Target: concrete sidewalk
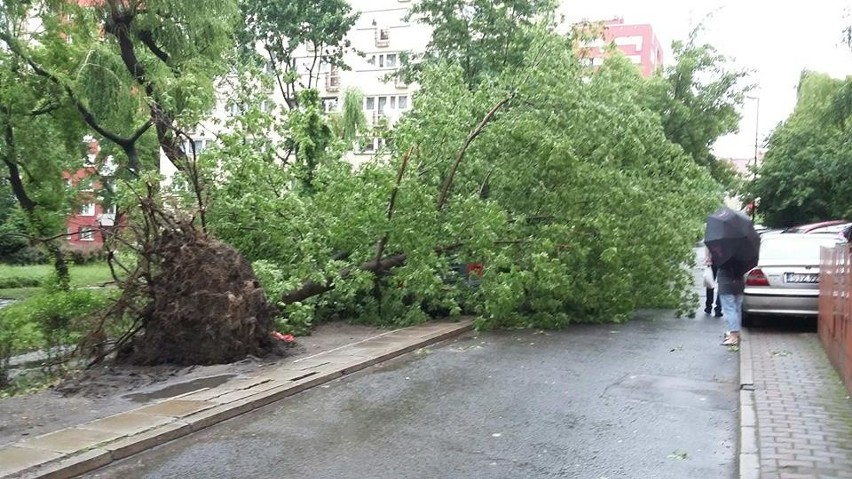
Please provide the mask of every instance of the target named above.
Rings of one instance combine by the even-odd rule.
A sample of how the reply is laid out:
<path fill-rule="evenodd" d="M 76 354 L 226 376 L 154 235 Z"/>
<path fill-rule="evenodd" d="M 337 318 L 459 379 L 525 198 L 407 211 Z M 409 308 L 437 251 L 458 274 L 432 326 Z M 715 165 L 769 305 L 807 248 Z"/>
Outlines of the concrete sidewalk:
<path fill-rule="evenodd" d="M 840 379 L 828 360 L 816 334 L 765 330 L 744 333 L 740 351 L 741 369 L 740 413 L 741 421 L 740 456 L 740 477 L 745 479 L 796 478 L 852 478 L 852 404 Z"/>
<path fill-rule="evenodd" d="M 253 377 L 228 382 L 218 387 L 200 390 L 131 411 L 0 447 L 0 478 L 54 477 L 63 478 L 79 475 L 258 408 L 316 386 L 428 345 L 457 336 L 472 329 L 473 323 L 470 319 L 452 323 L 432 323 L 388 332 L 366 340 L 295 361 Z"/>

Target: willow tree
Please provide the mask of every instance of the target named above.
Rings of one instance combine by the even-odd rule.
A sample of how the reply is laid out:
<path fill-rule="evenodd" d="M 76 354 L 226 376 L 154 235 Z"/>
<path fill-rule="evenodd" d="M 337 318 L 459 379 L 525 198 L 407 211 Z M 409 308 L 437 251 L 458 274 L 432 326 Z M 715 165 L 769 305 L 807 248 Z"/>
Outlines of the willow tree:
<path fill-rule="evenodd" d="M 0 50 L 0 159 L 11 191 L 26 219 L 28 241 L 35 244 L 44 243 L 54 263 L 58 287 L 68 289 L 69 271 L 60 245 L 65 229 L 65 216 L 69 211 L 68 192 L 62 176 L 64 170 L 76 170 L 81 164 L 83 130 L 62 90 L 44 78 L 34 74 L 25 60 L 6 49 Z M 16 38 L 27 34 L 27 7 L 19 2 L 4 2 L 0 7 L 0 38 Z M 45 55 L 50 49 L 46 44 L 38 52 Z"/>
<path fill-rule="evenodd" d="M 79 118 L 99 139 L 123 152 L 118 158 L 130 181 L 124 185 L 127 217 L 124 246 L 139 253 L 138 267 L 126 270 L 127 280 L 121 283 L 125 294 L 113 310 L 112 317 L 132 319 L 133 327 L 119 342 L 128 356 L 139 362 L 215 362 L 267 351 L 271 346 L 269 308 L 249 266 L 236 252 L 207 235 L 205 195 L 194 152 L 184 148 L 191 138 L 187 134 L 215 104 L 215 79 L 227 73 L 226 55 L 233 51 L 235 28 L 239 21 L 237 0 L 213 0 L 199 3 L 180 0 L 97 0 L 80 7 L 76 3 L 56 0 L 35 4 L 19 1 L 44 28 L 18 36 L 7 30 L 0 33 L 0 38 L 14 57 L 34 75 L 53 85 L 75 109 Z M 145 164 L 139 146 L 153 138 L 155 159 L 160 151 L 178 170 L 193 201 L 190 209 L 173 210 L 163 206 L 155 171 L 142 171 Z"/>

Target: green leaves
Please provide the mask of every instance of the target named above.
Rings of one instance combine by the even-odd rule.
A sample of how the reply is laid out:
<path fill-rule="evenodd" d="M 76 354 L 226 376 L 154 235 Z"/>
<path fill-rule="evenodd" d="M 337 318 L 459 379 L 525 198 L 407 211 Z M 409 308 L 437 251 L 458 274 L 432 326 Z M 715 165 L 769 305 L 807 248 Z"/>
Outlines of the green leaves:
<path fill-rule="evenodd" d="M 767 152 L 754 183 L 749 190 L 750 197 L 760 198 L 759 210 L 765 224 L 775 227 L 784 227 L 816 221 L 852 217 L 852 187 L 848 180 L 848 173 L 852 168 L 852 142 L 843 109 L 850 87 L 850 80 L 837 80 L 823 74 L 805 73 L 800 80 L 797 106 L 792 115 L 774 131 L 769 140 Z"/>
<path fill-rule="evenodd" d="M 679 145 L 690 155 L 697 164 L 707 167 L 715 179 L 730 191 L 737 189 L 735 177 L 727 170 L 717 165 L 718 161 L 711 150 L 716 140 L 722 136 L 736 131 L 740 120 L 739 110 L 751 86 L 744 83 L 748 72 L 732 69 L 728 64 L 729 59 L 720 54 L 712 45 L 700 42 L 700 34 L 704 25 L 700 25 L 691 31 L 687 41 L 675 41 L 672 45 L 675 63 L 645 85 L 643 102 L 646 106 L 660 115 L 666 136 L 670 141 Z"/>

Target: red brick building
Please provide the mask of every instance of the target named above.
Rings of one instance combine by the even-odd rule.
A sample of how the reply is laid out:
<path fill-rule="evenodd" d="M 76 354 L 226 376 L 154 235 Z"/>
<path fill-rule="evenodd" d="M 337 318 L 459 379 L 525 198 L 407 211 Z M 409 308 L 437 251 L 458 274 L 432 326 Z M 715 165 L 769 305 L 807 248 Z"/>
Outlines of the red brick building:
<path fill-rule="evenodd" d="M 590 61 L 592 65 L 600 65 L 606 56 L 608 45 L 613 44 L 633 63 L 639 67 L 642 75 L 647 78 L 663 66 L 663 50 L 650 24 L 625 24 L 623 18 L 616 18 L 611 20 L 600 22 L 602 29 L 597 40 L 586 42 L 581 46 L 582 50 L 581 55 Z"/>
<path fill-rule="evenodd" d="M 85 159 L 84 166 L 75 172 L 64 172 L 63 177 L 68 187 L 78 191 L 74 210 L 66 219 L 67 249 L 89 251 L 102 248 L 104 243 L 104 231 L 115 225 L 115 207 L 105 208 L 102 201 L 104 186 L 100 180 L 101 174 L 108 173 L 114 169 L 110 158 L 98 159 L 99 148 L 96 141 L 91 140 L 89 144 L 89 153 Z"/>

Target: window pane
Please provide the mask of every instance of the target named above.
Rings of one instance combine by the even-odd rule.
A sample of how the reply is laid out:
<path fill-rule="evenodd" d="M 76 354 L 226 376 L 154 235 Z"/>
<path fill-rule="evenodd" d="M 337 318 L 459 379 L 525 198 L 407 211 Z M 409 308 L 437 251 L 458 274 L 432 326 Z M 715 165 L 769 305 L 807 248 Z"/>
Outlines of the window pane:
<path fill-rule="evenodd" d="M 374 110 L 375 108 L 375 97 L 366 97 L 365 100 L 365 109 L 368 110 Z"/>
<path fill-rule="evenodd" d="M 387 104 L 387 97 L 383 96 L 380 96 L 378 100 L 378 111 L 379 113 L 383 113 Z"/>
<path fill-rule="evenodd" d="M 408 97 L 405 95 L 401 95 L 403 96 L 399 96 L 398 105 L 399 105 L 399 109 L 407 109 L 408 107 Z"/>
<path fill-rule="evenodd" d="M 396 63 L 397 58 L 396 54 L 388 54 L 386 58 L 386 66 L 390 68 L 396 67 Z"/>
<path fill-rule="evenodd" d="M 391 96 L 390 99 L 390 108 L 392 109 L 396 109 L 396 103 L 397 97 L 395 96 Z"/>

